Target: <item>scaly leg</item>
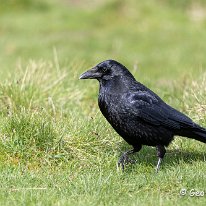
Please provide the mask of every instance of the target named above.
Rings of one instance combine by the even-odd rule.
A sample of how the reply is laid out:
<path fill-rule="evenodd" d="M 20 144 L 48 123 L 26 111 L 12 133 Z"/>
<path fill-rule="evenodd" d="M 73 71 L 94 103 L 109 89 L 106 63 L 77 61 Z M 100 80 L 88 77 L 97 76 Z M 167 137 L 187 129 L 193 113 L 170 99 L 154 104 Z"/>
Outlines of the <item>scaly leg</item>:
<path fill-rule="evenodd" d="M 161 145 L 157 145 L 156 147 L 157 151 L 158 162 L 156 168 L 156 170 L 157 174 L 160 168 L 160 166 L 166 152 L 166 151 L 165 147 Z"/>

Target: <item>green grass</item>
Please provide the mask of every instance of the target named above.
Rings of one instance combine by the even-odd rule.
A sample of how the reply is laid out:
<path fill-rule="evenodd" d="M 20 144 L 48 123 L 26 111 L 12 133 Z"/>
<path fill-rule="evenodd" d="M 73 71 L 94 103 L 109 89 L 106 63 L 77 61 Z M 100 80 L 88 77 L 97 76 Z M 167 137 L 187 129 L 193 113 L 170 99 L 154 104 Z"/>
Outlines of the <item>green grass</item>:
<path fill-rule="evenodd" d="M 2 3 L 0 9 L 0 46 L 1 50 L 0 61 L 0 187 L 0 205 L 182 205 L 205 205 L 205 197 L 190 197 L 188 192 L 192 189 L 206 192 L 206 182 L 205 145 L 193 140 L 177 137 L 169 147 L 160 172 L 156 175 L 155 168 L 157 161 L 155 148 L 145 147 L 137 154 L 132 157 L 137 160 L 137 164 L 127 166 L 124 173 L 117 168 L 117 161 L 121 153 L 130 147 L 117 135 L 100 113 L 97 104 L 98 83 L 94 81 L 78 81 L 79 74 L 100 61 L 111 58 L 118 60 L 127 66 L 138 80 L 150 87 L 171 105 L 187 114 L 198 123 L 206 127 L 206 43 L 206 17 L 204 13 L 206 6 L 205 1 L 150 0 L 142 2 L 133 0 L 123 1 L 116 0 L 98 1 L 60 1 L 9 0 Z M 183 196 L 178 195 L 183 187 L 188 190 L 187 195 Z"/>

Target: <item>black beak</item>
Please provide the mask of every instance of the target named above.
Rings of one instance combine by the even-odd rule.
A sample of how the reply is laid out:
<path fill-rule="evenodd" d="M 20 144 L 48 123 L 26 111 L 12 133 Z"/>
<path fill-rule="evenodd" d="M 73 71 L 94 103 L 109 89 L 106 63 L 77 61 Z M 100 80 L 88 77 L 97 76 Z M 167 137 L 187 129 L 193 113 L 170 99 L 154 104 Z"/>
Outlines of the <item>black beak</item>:
<path fill-rule="evenodd" d="M 101 77 L 101 73 L 99 71 L 98 73 L 98 68 L 95 67 L 91 69 L 80 75 L 79 79 L 97 79 Z"/>

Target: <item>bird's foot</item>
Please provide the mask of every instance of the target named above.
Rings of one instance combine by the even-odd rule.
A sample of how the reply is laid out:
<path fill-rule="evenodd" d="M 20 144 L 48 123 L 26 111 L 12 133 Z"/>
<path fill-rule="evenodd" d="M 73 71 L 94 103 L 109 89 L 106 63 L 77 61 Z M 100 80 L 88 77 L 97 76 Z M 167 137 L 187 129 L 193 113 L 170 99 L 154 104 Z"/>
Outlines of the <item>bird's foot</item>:
<path fill-rule="evenodd" d="M 135 164 L 136 162 L 136 161 L 129 158 L 127 152 L 123 153 L 118 162 L 118 167 L 121 167 L 124 172 L 125 165 L 130 163 L 131 164 Z"/>

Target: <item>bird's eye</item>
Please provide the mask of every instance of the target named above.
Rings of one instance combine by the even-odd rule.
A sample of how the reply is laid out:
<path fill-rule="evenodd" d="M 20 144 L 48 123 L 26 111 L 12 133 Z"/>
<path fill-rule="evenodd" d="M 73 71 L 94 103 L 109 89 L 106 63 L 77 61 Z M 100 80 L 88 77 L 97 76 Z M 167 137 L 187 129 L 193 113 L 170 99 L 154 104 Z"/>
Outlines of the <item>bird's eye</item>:
<path fill-rule="evenodd" d="M 102 70 L 103 73 L 106 73 L 107 72 L 107 68 L 105 67 L 103 67 Z"/>

